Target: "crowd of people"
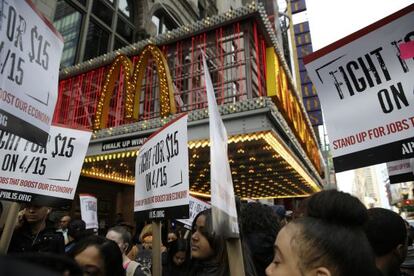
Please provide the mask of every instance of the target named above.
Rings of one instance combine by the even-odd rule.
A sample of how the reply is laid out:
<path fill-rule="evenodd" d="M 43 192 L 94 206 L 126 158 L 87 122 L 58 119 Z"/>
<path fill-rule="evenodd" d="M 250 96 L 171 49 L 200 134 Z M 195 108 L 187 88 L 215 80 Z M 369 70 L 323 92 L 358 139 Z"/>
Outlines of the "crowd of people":
<path fill-rule="evenodd" d="M 245 275 L 292 276 L 388 276 L 411 275 L 409 270 L 401 271 L 401 266 L 407 254 L 407 249 L 412 243 L 412 236 L 409 227 L 398 213 L 382 208 L 374 208 L 368 209 L 356 198 L 346 193 L 333 190 L 327 190 L 315 194 L 304 201 L 303 213 L 288 221 L 286 211 L 280 206 L 270 206 L 256 202 L 238 202 L 238 215 Z M 7 256 L 1 257 L 0 262 L 9 275 L 25 275 L 29 273 L 36 275 L 69 275 L 124 276 L 151 275 L 152 263 L 152 225 L 148 224 L 139 229 L 139 234 L 133 235 L 130 228 L 119 224 L 109 229 L 105 236 L 99 236 L 93 231 L 87 230 L 83 221 L 66 215 L 61 217 L 58 228 L 47 219 L 51 209 L 47 207 L 27 205 L 20 214 L 18 223 L 14 231 Z M 199 276 L 230 276 L 229 260 L 225 238 L 213 232 L 211 210 L 204 210 L 195 217 L 191 229 L 180 227 L 176 221 L 171 228 L 171 223 L 163 225 L 163 235 L 161 249 L 162 276 L 194 275 Z"/>

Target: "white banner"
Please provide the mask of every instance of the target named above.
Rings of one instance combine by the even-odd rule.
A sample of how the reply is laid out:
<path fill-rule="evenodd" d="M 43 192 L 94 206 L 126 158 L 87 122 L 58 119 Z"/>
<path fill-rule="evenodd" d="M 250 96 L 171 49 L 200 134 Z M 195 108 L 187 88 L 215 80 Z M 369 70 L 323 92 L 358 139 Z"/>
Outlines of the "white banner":
<path fill-rule="evenodd" d="M 413 159 L 409 159 L 393 161 L 386 164 L 387 166 L 388 173 L 390 182 L 390 184 L 412 181 L 414 180 L 414 168 L 412 165 L 414 161 L 414 157 Z"/>
<path fill-rule="evenodd" d="M 138 219 L 177 219 L 188 218 L 189 192 L 188 146 L 187 123 L 188 114 L 185 114 L 166 125 L 160 130 L 153 134 L 142 146 L 137 157 L 135 172 L 135 195 L 134 210 Z"/>
<path fill-rule="evenodd" d="M 234 191 L 228 157 L 228 151 L 227 147 L 228 143 L 227 133 L 219 112 L 210 75 L 205 59 L 205 56 L 203 52 L 203 63 L 208 103 L 210 138 L 210 153 L 211 165 L 210 169 L 211 177 L 211 202 L 213 214 L 213 227 L 215 232 L 221 234 L 226 237 L 238 237 L 239 233 Z"/>
<path fill-rule="evenodd" d="M 39 203 L 40 205 L 51 206 L 69 203 L 68 200 L 73 200 L 84 159 L 91 135 L 91 132 L 52 126 L 50 130 L 50 135 L 46 149 L 40 146 L 8 132 L 0 131 L 0 199 L 24 202 L 28 202 Z"/>
<path fill-rule="evenodd" d="M 212 208 L 210 204 L 204 201 L 198 199 L 190 195 L 189 198 L 189 217 L 190 218 L 181 220 L 176 220 L 184 224 L 187 228 L 191 229 L 192 225 L 193 222 L 198 213 L 199 213 L 204 210 Z"/>
<path fill-rule="evenodd" d="M 0 6 L 0 113 L 0 129 L 16 134 L 28 140 L 42 145 L 46 145 L 49 129 L 51 124 L 57 98 L 60 59 L 62 54 L 63 44 L 63 39 L 50 22 L 46 18 L 36 11 L 31 1 L 17 0 L 1 1 Z"/>
<path fill-rule="evenodd" d="M 86 225 L 86 229 L 98 229 L 99 227 L 98 223 L 97 208 L 97 199 L 95 196 L 87 194 L 80 194 L 79 196 L 80 200 L 81 218 L 84 221 Z"/>
<path fill-rule="evenodd" d="M 399 45 L 414 39 L 413 31 L 414 5 L 408 7 L 318 51 L 305 58 L 306 68 L 320 99 L 334 158 L 336 172 L 401 159 L 406 159 L 414 156 L 414 59 L 403 59 L 400 54 Z"/>

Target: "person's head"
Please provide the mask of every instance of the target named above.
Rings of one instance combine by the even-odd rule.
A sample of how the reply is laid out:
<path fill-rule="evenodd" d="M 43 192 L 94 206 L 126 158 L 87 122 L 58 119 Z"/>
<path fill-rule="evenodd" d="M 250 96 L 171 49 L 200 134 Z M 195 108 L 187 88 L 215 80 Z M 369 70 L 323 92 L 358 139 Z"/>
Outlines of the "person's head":
<path fill-rule="evenodd" d="M 266 268 L 272 261 L 273 257 L 273 245 L 277 235 L 281 228 L 278 216 L 271 207 L 257 202 L 253 202 L 249 203 L 241 203 L 240 222 L 241 226 L 240 230 L 244 240 L 250 251 L 251 255 L 256 271 L 261 275 L 263 275 Z"/>
<path fill-rule="evenodd" d="M 24 213 L 24 217 L 29 224 L 32 224 L 41 222 L 45 221 L 47 217 L 51 210 L 51 208 L 49 207 L 30 204 L 29 204 L 25 206 Z"/>
<path fill-rule="evenodd" d="M 152 249 L 152 225 L 150 224 L 146 224 L 148 225 L 145 225 L 140 234 L 139 239 L 145 249 Z"/>
<path fill-rule="evenodd" d="M 77 219 L 73 220 L 71 220 L 68 225 L 68 235 L 74 239 L 74 240 L 78 240 L 85 235 L 86 235 L 86 224 L 83 220 Z"/>
<path fill-rule="evenodd" d="M 379 258 L 383 259 L 385 263 L 383 264 L 387 269 L 396 270 L 404 260 L 407 254 L 407 230 L 403 219 L 395 212 L 381 208 L 372 208 L 368 210 L 368 221 L 365 226 L 365 232 L 377 259 L 377 265 Z"/>
<path fill-rule="evenodd" d="M 60 219 L 59 224 L 60 229 L 66 230 L 67 229 L 69 224 L 71 220 L 71 217 L 67 215 L 64 216 Z"/>
<path fill-rule="evenodd" d="M 81 240 L 74 245 L 69 254 L 80 266 L 84 272 L 84 275 L 105 276 L 125 276 L 125 271 L 122 265 L 122 254 L 115 242 L 99 236 L 94 235 Z"/>
<path fill-rule="evenodd" d="M 227 254 L 225 245 L 225 241 L 223 237 L 215 234 L 212 227 L 212 216 L 211 209 L 208 209 L 201 212 L 196 216 L 193 222 L 192 228 L 191 245 L 191 255 L 193 259 L 202 260 L 214 260 L 214 261 L 226 263 Z"/>
<path fill-rule="evenodd" d="M 376 275 L 374 257 L 362 227 L 368 218 L 366 207 L 357 198 L 345 193 L 333 190 L 318 192 L 309 198 L 305 216 L 291 222 L 282 228 L 278 235 L 274 246 L 275 254 L 273 261 L 266 269 L 266 275 L 313 276 L 359 276 Z"/>
<path fill-rule="evenodd" d="M 174 265 L 179 266 L 183 265 L 189 257 L 189 248 L 188 241 L 185 239 L 179 239 L 175 240 L 170 243 L 170 247 L 168 251 L 168 255 L 170 259 L 170 262 L 174 263 Z"/>
<path fill-rule="evenodd" d="M 121 226 L 116 226 L 114 227 L 109 229 L 106 236 L 107 239 L 112 240 L 117 243 L 123 255 L 127 253 L 131 245 L 131 235 L 129 231 L 125 228 Z"/>
<path fill-rule="evenodd" d="M 167 242 L 170 243 L 174 241 L 177 240 L 178 237 L 177 236 L 175 232 L 170 232 L 168 233 Z"/>

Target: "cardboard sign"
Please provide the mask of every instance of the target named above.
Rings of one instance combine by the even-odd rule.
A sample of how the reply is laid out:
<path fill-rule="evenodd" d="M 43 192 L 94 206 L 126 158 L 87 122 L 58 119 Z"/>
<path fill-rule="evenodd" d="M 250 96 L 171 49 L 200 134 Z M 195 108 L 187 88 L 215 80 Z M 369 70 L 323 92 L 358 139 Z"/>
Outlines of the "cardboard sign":
<path fill-rule="evenodd" d="M 189 198 L 189 219 L 179 220 L 178 221 L 184 224 L 186 228 L 191 229 L 194 220 L 198 213 L 199 213 L 204 210 L 212 208 L 210 204 L 204 201 L 198 199 L 190 195 Z"/>
<path fill-rule="evenodd" d="M 63 39 L 50 22 L 36 10 L 31 1 L 1 1 L 0 8 L 0 61 L 0 129 L 15 134 L 35 143 L 45 146 L 47 142 L 49 129 L 51 124 L 57 98 L 59 72 L 59 68 L 63 47 Z"/>
<path fill-rule="evenodd" d="M 333 159 L 336 172 L 342 171 L 395 160 L 407 159 L 414 157 L 414 59 L 405 60 L 401 58 L 399 44 L 414 40 L 413 26 L 414 4 L 381 20 L 310 55 L 305 58 L 306 68 L 319 96 L 322 107 L 333 154 Z"/>
<path fill-rule="evenodd" d="M 413 159 L 409 159 L 401 160 L 390 162 L 387 163 L 387 167 L 389 178 L 390 184 L 394 184 L 404 182 L 413 181 L 414 179 L 414 169 L 413 165 L 414 161 L 414 157 Z"/>
<path fill-rule="evenodd" d="M 85 222 L 86 226 L 86 229 L 98 229 L 99 227 L 98 223 L 97 208 L 97 199 L 95 196 L 87 194 L 81 194 L 79 195 L 80 199 L 81 219 Z"/>
<path fill-rule="evenodd" d="M 83 162 L 89 143 L 91 132 L 52 126 L 50 130 L 50 136 L 46 148 L 41 147 L 18 136 L 4 131 L 0 131 L 0 199 L 21 202 L 30 202 L 41 205 L 48 206 L 56 206 L 69 204 L 74 197 Z"/>
<path fill-rule="evenodd" d="M 239 235 L 239 231 L 234 191 L 228 157 L 228 151 L 227 147 L 228 143 L 227 133 L 220 115 L 218 108 L 210 75 L 205 59 L 205 56 L 203 52 L 203 60 L 204 72 L 208 102 L 210 138 L 210 154 L 211 164 L 210 171 L 211 175 L 210 179 L 211 185 L 211 201 L 213 216 L 213 228 L 215 232 L 229 238 L 237 238 Z"/>
<path fill-rule="evenodd" d="M 189 192 L 189 175 L 188 156 L 187 113 L 183 115 L 167 124 L 161 129 L 148 138 L 141 148 L 137 157 L 135 172 L 135 196 L 134 209 L 136 218 L 140 220 L 169 219 L 179 219 L 188 218 Z"/>

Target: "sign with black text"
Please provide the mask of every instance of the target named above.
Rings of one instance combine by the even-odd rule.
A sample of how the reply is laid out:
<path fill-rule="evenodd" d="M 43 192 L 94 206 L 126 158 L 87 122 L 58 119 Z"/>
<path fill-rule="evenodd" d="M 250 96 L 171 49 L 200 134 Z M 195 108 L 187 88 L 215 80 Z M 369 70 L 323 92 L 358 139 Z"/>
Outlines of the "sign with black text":
<path fill-rule="evenodd" d="M 204 201 L 198 199 L 190 195 L 189 198 L 189 217 L 188 219 L 176 220 L 182 223 L 187 227 L 185 228 L 191 229 L 193 221 L 199 212 L 212 208 L 210 204 Z"/>
<path fill-rule="evenodd" d="M 394 184 L 403 182 L 414 181 L 414 168 L 413 166 L 414 162 L 414 158 L 410 159 L 399 160 L 386 163 L 388 172 L 390 184 Z"/>
<path fill-rule="evenodd" d="M 45 146 L 47 142 L 48 134 L 52 120 L 57 98 L 59 69 L 63 46 L 63 39 L 50 22 L 35 9 L 31 1 L 22 1 L 1 1 L 0 6 L 0 107 L 0 129 L 20 136 L 32 142 Z"/>
<path fill-rule="evenodd" d="M 336 172 L 397 160 L 414 158 L 414 58 L 405 59 L 401 56 L 400 45 L 414 40 L 414 4 L 405 8 L 306 57 L 305 61 L 308 74 L 316 88 L 322 107 L 333 154 L 333 159 Z"/>
<path fill-rule="evenodd" d="M 47 145 L 45 148 L 24 139 L 16 135 L 0 130 L 0 200 L 8 200 L 20 202 L 30 202 L 35 204 L 54 207 L 55 206 L 70 204 L 74 197 L 83 162 L 89 143 L 91 132 L 52 126 L 50 129 L 50 134 Z"/>
<path fill-rule="evenodd" d="M 161 129 L 149 137 L 148 139 L 142 146 L 137 157 L 135 171 L 135 192 L 134 211 L 137 219 L 145 220 L 149 219 L 153 220 L 158 219 L 181 219 L 188 218 L 189 192 L 188 146 L 187 123 L 188 114 L 183 115 L 170 122 Z"/>
<path fill-rule="evenodd" d="M 95 196 L 87 194 L 79 194 L 80 202 L 81 218 L 85 223 L 86 225 L 86 229 L 98 229 L 99 227 L 98 223 L 97 208 L 97 199 Z"/>

